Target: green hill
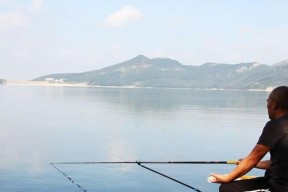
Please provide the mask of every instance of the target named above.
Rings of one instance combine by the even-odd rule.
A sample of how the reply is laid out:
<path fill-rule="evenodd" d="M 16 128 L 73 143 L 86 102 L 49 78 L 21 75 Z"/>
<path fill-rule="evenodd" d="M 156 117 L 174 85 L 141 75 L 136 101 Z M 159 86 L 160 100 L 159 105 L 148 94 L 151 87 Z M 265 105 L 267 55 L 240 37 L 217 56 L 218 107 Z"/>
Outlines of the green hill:
<path fill-rule="evenodd" d="M 124 62 L 101 69 L 97 70 L 80 73 L 52 74 L 36 78 L 35 81 L 42 81 L 48 78 L 55 80 L 59 80 L 72 83 L 81 83 L 85 82 L 90 85 L 101 86 L 124 86 L 147 87 L 159 87 L 182 88 L 196 88 L 209 89 L 213 88 L 224 89 L 264 89 L 281 85 L 288 85 L 288 60 L 274 65 L 266 65 L 255 62 L 247 63 L 231 64 L 208 63 L 198 66 L 184 65 L 175 60 L 167 58 L 156 58 L 150 59 L 142 55 L 136 57 Z"/>

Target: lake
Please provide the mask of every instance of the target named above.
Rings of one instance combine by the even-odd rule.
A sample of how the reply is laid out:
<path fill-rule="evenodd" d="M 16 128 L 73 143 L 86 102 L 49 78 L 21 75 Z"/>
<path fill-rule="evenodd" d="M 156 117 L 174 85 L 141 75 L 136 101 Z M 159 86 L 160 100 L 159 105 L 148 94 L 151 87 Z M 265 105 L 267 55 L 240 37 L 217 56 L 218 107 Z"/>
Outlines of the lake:
<path fill-rule="evenodd" d="M 96 164 L 56 165 L 60 172 L 50 165 L 51 162 L 116 161 L 222 161 L 244 157 L 256 143 L 264 125 L 268 119 L 266 107 L 267 92 L 243 91 L 173 89 L 159 89 L 91 88 L 19 86 L 0 86 L 1 131 L 0 138 L 0 191 L 10 192 L 53 191 L 69 192 L 74 191 L 141 191 L 146 192 L 150 191 L 165 192 L 191 191 L 191 189 L 149 171 L 135 164 Z M 234 165 L 207 164 L 203 165 L 189 164 L 185 165 L 173 164 L 149 164 L 147 166 L 190 185 L 204 192 L 218 191 L 218 184 L 207 183 L 207 177 L 211 172 L 226 173 L 233 169 Z M 255 170 L 249 175 L 263 175 L 263 171 Z M 65 173 L 72 181 L 62 174 Z"/>

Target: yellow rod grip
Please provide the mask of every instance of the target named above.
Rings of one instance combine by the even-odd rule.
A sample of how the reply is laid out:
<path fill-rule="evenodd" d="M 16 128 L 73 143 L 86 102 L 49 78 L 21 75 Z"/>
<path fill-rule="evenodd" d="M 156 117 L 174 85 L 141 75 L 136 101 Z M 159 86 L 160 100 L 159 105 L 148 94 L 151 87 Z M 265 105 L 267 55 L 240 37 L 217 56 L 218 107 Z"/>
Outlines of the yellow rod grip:
<path fill-rule="evenodd" d="M 237 160 L 227 160 L 227 164 L 236 164 L 240 161 Z"/>
<path fill-rule="evenodd" d="M 257 177 L 255 176 L 246 175 L 242 176 L 238 179 L 242 180 L 247 179 L 252 179 Z"/>

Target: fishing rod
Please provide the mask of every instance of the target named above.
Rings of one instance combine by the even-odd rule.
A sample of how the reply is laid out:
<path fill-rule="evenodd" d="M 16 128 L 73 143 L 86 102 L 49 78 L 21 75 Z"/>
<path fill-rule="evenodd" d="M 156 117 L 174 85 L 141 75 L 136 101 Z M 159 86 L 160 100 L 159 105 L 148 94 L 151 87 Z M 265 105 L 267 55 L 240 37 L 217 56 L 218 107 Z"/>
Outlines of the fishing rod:
<path fill-rule="evenodd" d="M 143 164 L 237 164 L 239 160 L 230 160 L 226 161 L 101 161 L 81 162 L 58 162 L 50 163 L 53 167 L 61 173 L 74 184 L 80 189 L 84 191 L 82 192 L 87 192 L 87 190 L 80 185 L 75 183 L 73 179 L 70 177 L 63 171 L 61 170 L 57 167 L 54 165 L 75 164 L 124 164 L 136 164 L 143 168 L 169 179 L 180 184 L 193 190 L 197 192 L 202 192 L 202 191 L 198 189 L 180 181 L 176 179 L 159 172 L 146 166 L 142 165 Z"/>
<path fill-rule="evenodd" d="M 155 170 L 143 165 L 139 162 L 136 162 L 139 166 L 144 168 L 150 171 L 162 176 L 171 180 L 180 184 L 193 190 L 197 192 L 203 192 L 197 188 L 193 187 L 192 186 L 180 181 L 176 179 L 166 175 L 160 172 Z"/>
<path fill-rule="evenodd" d="M 139 164 L 137 163 L 144 164 L 237 164 L 238 162 L 238 160 L 228 160 L 226 161 L 100 161 L 82 162 L 55 162 L 51 163 L 52 165 L 55 164 L 135 164 L 133 163 Z"/>

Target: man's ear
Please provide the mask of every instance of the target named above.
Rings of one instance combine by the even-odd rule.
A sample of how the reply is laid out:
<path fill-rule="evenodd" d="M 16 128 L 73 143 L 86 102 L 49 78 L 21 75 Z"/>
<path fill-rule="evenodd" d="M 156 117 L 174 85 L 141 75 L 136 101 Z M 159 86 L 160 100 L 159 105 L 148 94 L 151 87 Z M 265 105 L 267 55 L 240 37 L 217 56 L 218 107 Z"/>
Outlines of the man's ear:
<path fill-rule="evenodd" d="M 278 108 L 278 104 L 276 100 L 273 100 L 272 106 L 273 104 L 273 110 L 277 110 Z"/>

